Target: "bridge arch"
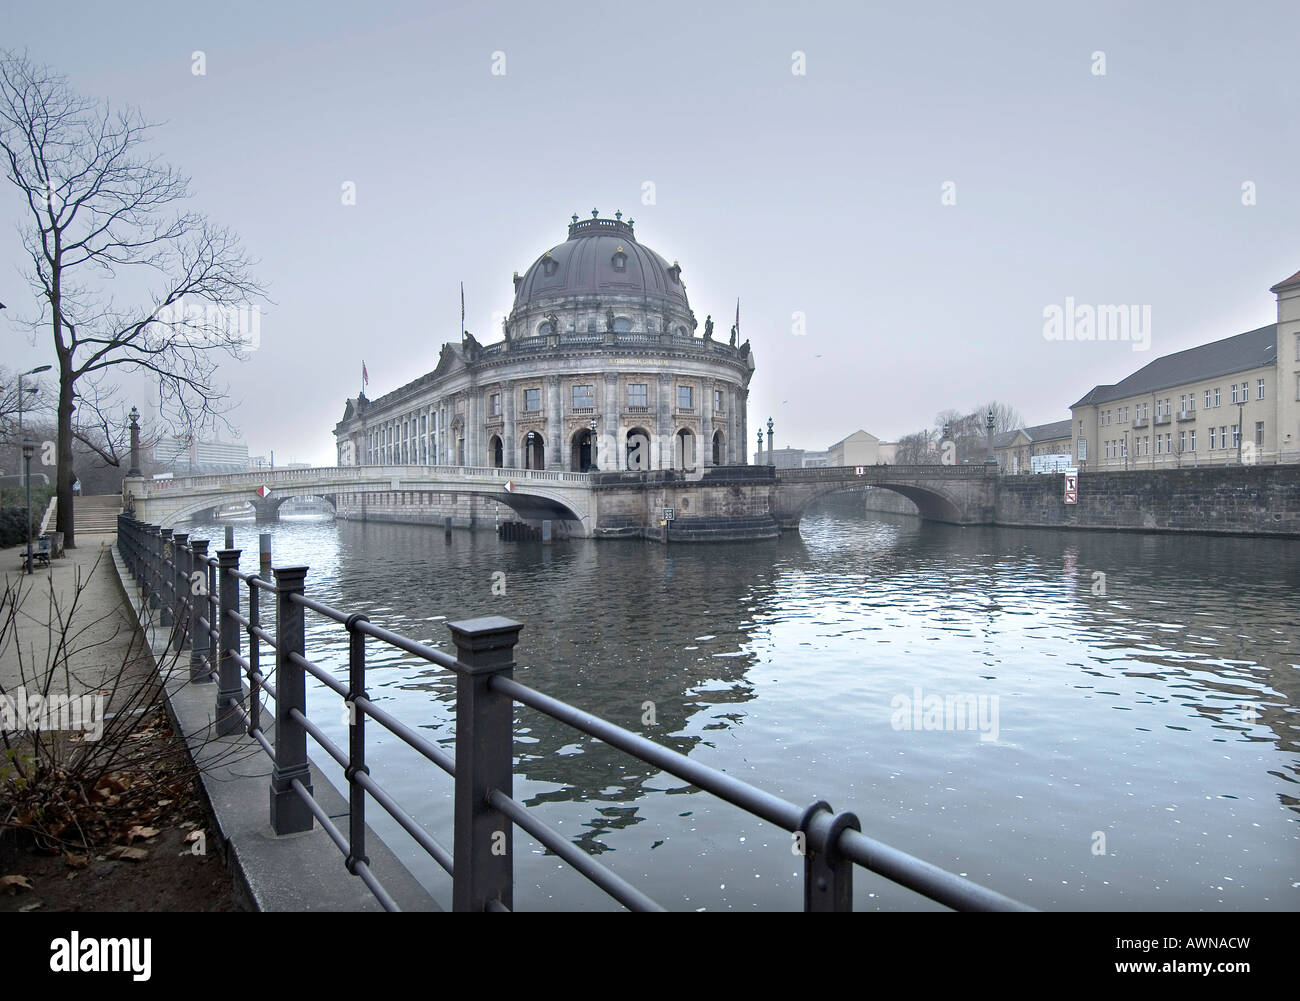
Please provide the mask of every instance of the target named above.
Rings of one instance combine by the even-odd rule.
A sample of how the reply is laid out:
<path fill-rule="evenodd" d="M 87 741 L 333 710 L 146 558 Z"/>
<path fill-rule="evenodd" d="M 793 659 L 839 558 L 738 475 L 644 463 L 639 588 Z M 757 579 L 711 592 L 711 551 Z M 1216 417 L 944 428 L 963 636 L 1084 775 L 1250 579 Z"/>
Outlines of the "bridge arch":
<path fill-rule="evenodd" d="M 774 515 L 783 529 L 796 528 L 808 507 L 821 498 L 838 492 L 861 492 L 866 486 L 889 490 L 912 501 L 922 519 L 955 524 L 987 523 L 991 512 L 993 480 L 980 471 L 957 473 L 951 470 L 941 470 L 931 475 L 918 467 L 859 468 L 839 470 L 782 470 L 778 475 L 778 485 L 773 504 Z"/>

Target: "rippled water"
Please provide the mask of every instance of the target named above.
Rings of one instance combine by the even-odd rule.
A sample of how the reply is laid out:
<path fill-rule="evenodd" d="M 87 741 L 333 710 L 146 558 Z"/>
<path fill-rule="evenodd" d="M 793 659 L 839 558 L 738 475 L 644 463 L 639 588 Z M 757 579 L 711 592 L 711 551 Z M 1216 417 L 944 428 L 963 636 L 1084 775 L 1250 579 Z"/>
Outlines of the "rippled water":
<path fill-rule="evenodd" d="M 886 515 L 866 516 L 839 502 L 806 516 L 799 535 L 751 544 L 665 547 L 654 543 L 573 541 L 551 547 L 413 526 L 285 521 L 273 526 L 275 562 L 309 564 L 307 594 L 448 650 L 446 620 L 501 613 L 525 623 L 517 653 L 518 679 L 802 805 L 820 799 L 856 812 L 869 835 L 1043 909 L 1295 909 L 1300 906 L 1300 698 L 1300 542 L 938 526 Z M 803 874 L 789 835 L 529 710 L 517 710 L 515 797 L 670 909 L 799 909 Z M 371 697 L 452 749 L 454 678 L 369 643 Z M 372 724 L 371 772 L 446 846 L 451 846 L 451 780 Z M 517 909 L 611 909 L 617 906 L 516 830 Z M 370 821 L 445 904 L 451 899 L 447 877 L 372 805 Z M 854 880 L 857 909 L 936 906 L 860 870 Z M 346 643 L 341 629 L 309 616 L 309 656 L 346 677 Z M 308 708 L 336 741 L 346 743 L 339 699 L 318 685 Z M 236 539 L 255 566 L 258 525 L 236 528 Z M 970 717 L 932 711 L 931 695 L 977 710 Z M 193 526 L 196 537 L 221 538 L 218 526 Z M 492 595 L 496 571 L 505 573 L 506 596 Z M 657 725 L 641 725 L 649 701 Z"/>

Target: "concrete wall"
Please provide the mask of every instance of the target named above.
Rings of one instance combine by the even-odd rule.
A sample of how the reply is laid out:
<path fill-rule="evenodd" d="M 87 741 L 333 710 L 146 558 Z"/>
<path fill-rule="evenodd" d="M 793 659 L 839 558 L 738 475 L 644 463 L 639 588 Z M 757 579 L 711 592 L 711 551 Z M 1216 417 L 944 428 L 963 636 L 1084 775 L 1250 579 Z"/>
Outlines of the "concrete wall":
<path fill-rule="evenodd" d="M 1007 477 L 1000 479 L 995 509 L 996 525 L 1128 529 L 1154 531 L 1300 535 L 1300 467 L 1279 465 L 1135 472 L 1083 472 L 1079 478 L 1079 504 L 1064 505 L 1062 475 Z"/>
<path fill-rule="evenodd" d="M 384 493 L 340 495 L 336 516 L 340 520 L 442 525 L 447 515 L 452 518 L 453 527 L 465 528 L 474 527 L 491 529 L 498 521 L 518 520 L 515 512 L 482 495 L 447 492 L 419 491 L 393 491 Z"/>

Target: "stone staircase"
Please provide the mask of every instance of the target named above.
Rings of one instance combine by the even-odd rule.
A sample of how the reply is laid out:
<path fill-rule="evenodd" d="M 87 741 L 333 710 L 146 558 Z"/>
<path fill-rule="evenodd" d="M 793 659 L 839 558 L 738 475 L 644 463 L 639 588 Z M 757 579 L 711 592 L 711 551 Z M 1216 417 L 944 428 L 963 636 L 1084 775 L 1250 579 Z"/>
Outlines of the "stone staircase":
<path fill-rule="evenodd" d="M 120 494 L 95 496 L 82 496 L 74 498 L 73 505 L 75 530 L 78 536 L 106 534 L 115 534 L 117 530 L 117 516 L 122 510 L 122 498 Z"/>

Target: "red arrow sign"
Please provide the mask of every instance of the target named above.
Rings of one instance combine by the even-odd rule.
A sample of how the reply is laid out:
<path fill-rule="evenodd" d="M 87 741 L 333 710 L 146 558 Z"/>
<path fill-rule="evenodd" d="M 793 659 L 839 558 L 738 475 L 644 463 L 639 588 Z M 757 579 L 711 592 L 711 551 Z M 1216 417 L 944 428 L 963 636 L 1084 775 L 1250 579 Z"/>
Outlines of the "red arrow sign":
<path fill-rule="evenodd" d="M 507 492 L 514 492 L 515 486 L 512 480 L 508 480 L 505 484 L 504 487 Z"/>
<path fill-rule="evenodd" d="M 258 488 L 257 492 L 259 496 L 264 499 L 270 495 L 271 489 L 264 485 Z"/>

